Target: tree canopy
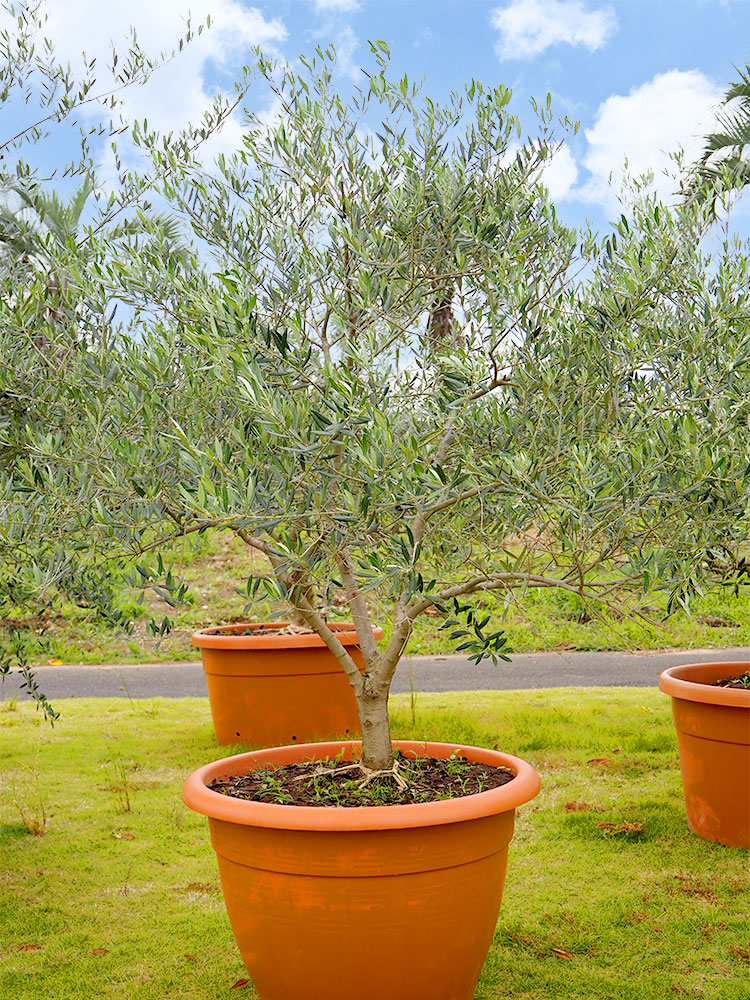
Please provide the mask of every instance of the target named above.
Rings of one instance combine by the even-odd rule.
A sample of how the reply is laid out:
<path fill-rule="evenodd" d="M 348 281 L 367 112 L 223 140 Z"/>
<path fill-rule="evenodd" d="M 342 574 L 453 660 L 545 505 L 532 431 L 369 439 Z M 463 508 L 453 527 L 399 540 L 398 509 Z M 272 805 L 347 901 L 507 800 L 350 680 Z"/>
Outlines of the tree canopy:
<path fill-rule="evenodd" d="M 682 600 L 710 574 L 731 571 L 733 554 L 746 535 L 748 506 L 747 374 L 750 351 L 746 257 L 730 248 L 709 261 L 701 244 L 713 216 L 698 199 L 671 208 L 644 194 L 604 239 L 561 226 L 541 182 L 543 166 L 572 125 L 555 121 L 548 104 L 539 107 L 539 135 L 522 143 L 506 90 L 472 83 L 440 105 L 390 70 L 386 45 L 374 42 L 368 83 L 344 99 L 335 88 L 335 52 L 320 50 L 297 68 L 276 66 L 261 55 L 249 73 L 273 92 L 277 111 L 271 119 L 249 116 L 242 147 L 211 170 L 185 151 L 149 145 L 160 191 L 184 236 L 179 254 L 134 233 L 98 232 L 91 242 L 92 263 L 81 276 L 131 309 L 129 329 L 108 333 L 69 356 L 54 404 L 29 432 L 30 447 L 6 482 L 8 535 L 30 519 L 44 520 L 46 539 L 85 573 L 114 559 L 135 558 L 134 581 L 175 603 L 185 593 L 165 562 L 170 543 L 207 530 L 232 531 L 267 559 L 268 571 L 244 581 L 249 610 L 261 591 L 279 598 L 328 645 L 353 683 L 364 728 L 364 766 L 378 770 L 392 767 L 386 703 L 393 673 L 419 615 L 434 607 L 467 654 L 505 656 L 505 641 L 470 598 L 492 590 L 515 602 L 534 586 L 565 590 L 589 605 L 628 613 L 634 594 L 658 586 Z M 332 604 L 350 608 L 367 664 L 362 676 L 328 624 Z M 382 650 L 371 639 L 372 614 L 390 604 L 391 638 Z M 13 342 L 18 327 L 7 322 L 4 335 Z"/>

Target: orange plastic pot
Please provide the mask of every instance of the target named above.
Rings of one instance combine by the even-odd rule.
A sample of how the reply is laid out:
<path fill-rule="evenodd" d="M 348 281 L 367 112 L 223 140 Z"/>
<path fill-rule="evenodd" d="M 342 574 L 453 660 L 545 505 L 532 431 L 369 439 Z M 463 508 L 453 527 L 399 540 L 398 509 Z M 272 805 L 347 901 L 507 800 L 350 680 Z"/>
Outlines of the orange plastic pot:
<path fill-rule="evenodd" d="M 725 845 L 750 849 L 750 691 L 713 686 L 716 681 L 738 676 L 749 668 L 747 662 L 723 662 L 684 665 L 670 668 L 660 675 L 659 689 L 672 697 L 673 714 L 677 735 L 688 825 L 691 831 L 705 839 Z"/>
<path fill-rule="evenodd" d="M 471 760 L 510 768 L 517 777 L 500 788 L 458 799 L 397 806 L 342 808 L 301 807 L 235 800 L 206 788 L 215 777 L 245 773 L 254 768 L 329 757 L 342 751 L 346 759 L 359 752 L 359 743 L 339 742 L 278 748 L 225 758 L 198 770 L 185 783 L 182 796 L 189 807 L 207 816 L 229 917 L 241 955 L 261 1000 L 471 1000 L 489 947 L 500 905 L 516 807 L 536 796 L 541 783 L 535 770 L 523 760 L 495 751 L 451 744 L 403 742 L 395 744 L 406 754 L 446 758 L 455 751 Z"/>
<path fill-rule="evenodd" d="M 345 672 L 317 634 L 285 635 L 263 635 L 263 629 L 284 627 L 285 623 L 221 626 L 196 632 L 191 640 L 201 651 L 216 739 L 222 745 L 244 742 L 252 746 L 274 746 L 297 742 L 301 744 L 331 736 L 358 736 L 360 731 L 355 697 Z M 356 631 L 351 623 L 333 626 L 340 640 L 360 668 L 364 668 Z M 217 631 L 243 632 L 249 628 L 257 631 L 258 635 L 216 635 Z M 382 638 L 382 630 L 374 629 L 375 640 Z"/>

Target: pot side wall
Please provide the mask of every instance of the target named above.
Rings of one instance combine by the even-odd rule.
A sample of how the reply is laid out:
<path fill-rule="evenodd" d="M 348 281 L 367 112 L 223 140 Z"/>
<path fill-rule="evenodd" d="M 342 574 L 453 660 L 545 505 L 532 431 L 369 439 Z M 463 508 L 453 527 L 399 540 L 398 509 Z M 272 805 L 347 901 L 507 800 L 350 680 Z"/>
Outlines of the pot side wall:
<path fill-rule="evenodd" d="M 749 666 L 743 661 L 686 664 L 669 668 L 660 675 L 659 688 L 672 698 L 673 717 L 677 735 L 688 828 L 700 837 L 723 845 L 750 849 L 750 691 L 719 686 L 715 682 L 740 676 Z"/>
<path fill-rule="evenodd" d="M 495 929 L 505 879 L 508 845 L 513 834 L 514 810 L 496 816 L 428 828 L 379 831 L 308 832 L 253 829 L 210 819 L 212 841 L 217 853 L 225 901 L 237 943 L 260 1000 L 471 1000 Z"/>
<path fill-rule="evenodd" d="M 253 746 L 271 746 L 304 743 L 334 735 L 355 737 L 361 734 L 355 697 L 345 673 L 328 649 L 324 648 L 237 650 L 201 648 L 201 653 L 217 743 L 224 745 L 243 743 Z M 360 669 L 364 668 L 361 651 L 349 646 L 350 654 Z"/>
<path fill-rule="evenodd" d="M 717 843 L 750 849 L 750 713 L 745 709 L 687 701 L 672 697 L 674 723 L 676 728 L 688 828 L 700 837 Z"/>

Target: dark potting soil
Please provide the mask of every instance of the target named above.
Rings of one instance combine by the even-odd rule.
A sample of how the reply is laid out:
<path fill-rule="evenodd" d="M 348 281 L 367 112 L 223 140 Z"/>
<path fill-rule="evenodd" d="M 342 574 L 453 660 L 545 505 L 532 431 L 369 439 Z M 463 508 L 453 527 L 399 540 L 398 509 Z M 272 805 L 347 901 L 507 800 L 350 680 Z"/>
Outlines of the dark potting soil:
<path fill-rule="evenodd" d="M 745 689 L 750 690 L 750 671 L 747 671 L 738 677 L 721 680 L 715 682 L 715 686 L 721 686 L 726 688 L 741 689 Z"/>
<path fill-rule="evenodd" d="M 353 762 L 339 759 L 291 764 L 272 768 L 254 770 L 244 775 L 216 779 L 208 786 L 214 791 L 240 799 L 281 804 L 320 807 L 355 807 L 421 803 L 462 797 L 499 787 L 514 779 L 510 770 L 470 762 L 455 754 L 447 759 L 398 757 L 398 772 L 409 785 L 406 789 L 400 788 L 392 774 L 379 776 L 364 784 L 365 776 L 359 768 L 352 768 Z"/>

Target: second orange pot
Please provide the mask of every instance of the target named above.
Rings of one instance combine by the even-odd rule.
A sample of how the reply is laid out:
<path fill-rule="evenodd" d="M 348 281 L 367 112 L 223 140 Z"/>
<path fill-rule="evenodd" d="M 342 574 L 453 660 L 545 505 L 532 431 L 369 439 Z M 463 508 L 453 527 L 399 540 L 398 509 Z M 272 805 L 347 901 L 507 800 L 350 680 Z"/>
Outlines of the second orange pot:
<path fill-rule="evenodd" d="M 257 747 L 304 743 L 331 736 L 357 736 L 360 732 L 355 696 L 342 668 L 317 634 L 267 635 L 264 630 L 283 628 L 285 623 L 221 626 L 196 632 L 191 640 L 201 651 L 216 739 L 222 745 L 242 743 Z M 354 625 L 343 623 L 331 626 L 360 669 L 364 667 Z M 254 634 L 216 635 L 220 632 L 243 633 L 252 628 Z M 382 639 L 382 630 L 374 629 L 375 639 Z"/>

